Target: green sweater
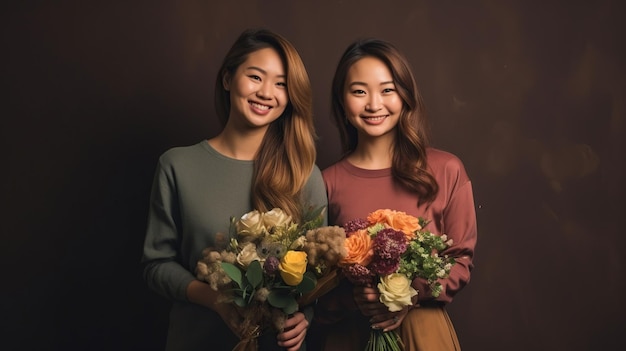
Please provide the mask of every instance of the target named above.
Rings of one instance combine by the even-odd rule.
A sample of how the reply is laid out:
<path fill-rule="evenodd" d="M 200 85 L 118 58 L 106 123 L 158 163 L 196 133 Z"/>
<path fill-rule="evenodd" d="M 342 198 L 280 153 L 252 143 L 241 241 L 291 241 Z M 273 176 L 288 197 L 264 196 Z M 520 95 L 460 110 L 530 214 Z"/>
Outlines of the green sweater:
<path fill-rule="evenodd" d="M 170 149 L 160 157 L 153 184 L 143 253 L 144 277 L 149 287 L 173 302 L 168 333 L 168 350 L 231 350 L 238 340 L 214 311 L 186 301 L 186 288 L 191 281 L 196 279 L 194 274 L 197 261 L 202 257 L 202 250 L 214 244 L 216 233 L 228 233 L 230 217 L 242 215 L 252 210 L 250 188 L 253 171 L 253 162 L 232 159 L 220 154 L 204 140 L 194 145 Z M 315 166 L 303 192 L 303 204 L 316 206 L 327 206 L 326 192 L 319 168 Z"/>

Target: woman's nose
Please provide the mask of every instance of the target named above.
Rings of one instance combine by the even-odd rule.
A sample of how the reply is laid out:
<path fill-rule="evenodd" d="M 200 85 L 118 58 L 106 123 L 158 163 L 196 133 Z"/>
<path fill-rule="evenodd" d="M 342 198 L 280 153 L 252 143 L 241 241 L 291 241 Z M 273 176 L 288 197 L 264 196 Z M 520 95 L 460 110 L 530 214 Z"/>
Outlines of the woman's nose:
<path fill-rule="evenodd" d="M 369 111 L 377 111 L 381 109 L 382 107 L 382 102 L 381 97 L 377 94 L 371 94 L 369 100 L 364 108 Z"/>
<path fill-rule="evenodd" d="M 259 98 L 264 99 L 271 99 L 272 93 L 272 84 L 263 82 L 265 83 L 262 83 L 258 90 L 256 94 Z"/>

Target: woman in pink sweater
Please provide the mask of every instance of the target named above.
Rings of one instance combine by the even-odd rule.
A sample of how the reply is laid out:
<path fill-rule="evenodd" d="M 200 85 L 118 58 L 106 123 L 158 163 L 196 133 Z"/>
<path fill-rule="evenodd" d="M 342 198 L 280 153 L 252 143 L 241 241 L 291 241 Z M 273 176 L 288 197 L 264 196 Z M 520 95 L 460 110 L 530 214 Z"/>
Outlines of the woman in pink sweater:
<path fill-rule="evenodd" d="M 367 214 L 378 209 L 392 209 L 431 220 L 427 228 L 434 233 L 447 235 L 454 243 L 443 253 L 455 258 L 457 263 L 452 267 L 449 277 L 441 280 L 443 291 L 438 297 L 433 298 L 426 281 L 417 277 L 411 284 L 419 293 L 414 304 L 392 314 L 379 300 L 379 293 L 375 287 L 353 286 L 346 281 L 319 301 L 316 313 L 317 323 L 311 336 L 317 340 L 311 343 L 311 349 L 336 350 L 363 350 L 368 340 L 370 329 L 398 330 L 407 350 L 460 350 L 453 325 L 444 307 L 469 281 L 477 235 L 476 217 L 471 183 L 460 159 L 447 152 L 429 147 L 424 106 L 407 60 L 392 44 L 380 40 L 371 39 L 353 42 L 340 59 L 333 81 L 332 94 L 333 115 L 341 137 L 343 158 L 323 171 L 329 202 L 329 223 L 340 226 L 355 218 L 365 218 Z"/>

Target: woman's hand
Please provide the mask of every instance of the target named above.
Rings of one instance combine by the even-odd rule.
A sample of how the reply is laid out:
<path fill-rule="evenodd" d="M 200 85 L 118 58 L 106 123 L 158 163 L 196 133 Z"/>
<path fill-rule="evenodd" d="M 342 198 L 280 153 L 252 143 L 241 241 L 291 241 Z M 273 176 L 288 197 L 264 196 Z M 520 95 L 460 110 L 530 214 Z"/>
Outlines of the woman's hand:
<path fill-rule="evenodd" d="M 225 323 L 237 337 L 241 338 L 241 325 L 242 317 L 234 304 L 226 303 L 218 303 L 218 293 L 207 284 L 198 280 L 193 280 L 188 286 L 186 291 L 189 301 L 200 305 L 210 309 L 219 314 Z"/>
<path fill-rule="evenodd" d="M 377 289 L 369 286 L 355 286 L 353 292 L 355 301 L 360 310 L 363 315 L 371 317 L 370 321 L 372 329 L 383 329 L 384 332 L 398 328 L 407 314 L 410 307 L 406 306 L 400 311 L 394 312 L 389 311 L 386 305 L 380 302 L 380 295 Z"/>
<path fill-rule="evenodd" d="M 292 316 L 285 320 L 284 330 L 277 335 L 278 345 L 285 348 L 288 351 L 294 351 L 299 350 L 304 341 L 309 323 L 302 312 L 297 312 Z"/>
<path fill-rule="evenodd" d="M 359 309 L 363 315 L 371 317 L 381 315 L 389 312 L 386 306 L 380 302 L 380 295 L 377 289 L 369 286 L 355 286 L 353 289 L 353 296 L 356 303 Z"/>

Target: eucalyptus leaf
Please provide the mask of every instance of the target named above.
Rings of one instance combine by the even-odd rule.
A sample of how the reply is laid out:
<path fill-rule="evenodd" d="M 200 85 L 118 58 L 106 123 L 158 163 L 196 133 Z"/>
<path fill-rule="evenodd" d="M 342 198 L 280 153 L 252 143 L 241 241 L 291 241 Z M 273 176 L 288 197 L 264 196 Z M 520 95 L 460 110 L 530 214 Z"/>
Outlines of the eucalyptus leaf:
<path fill-rule="evenodd" d="M 221 265 L 223 269 L 228 276 L 230 278 L 235 282 L 238 284 L 239 288 L 243 289 L 245 287 L 242 283 L 242 274 L 240 269 L 234 265 L 230 263 L 224 262 L 222 262 Z"/>
<path fill-rule="evenodd" d="M 246 273 L 246 277 L 252 287 L 256 289 L 260 286 L 263 281 L 263 271 L 260 262 L 257 260 L 253 260 L 249 265 Z"/>
<path fill-rule="evenodd" d="M 270 305 L 277 308 L 283 308 L 289 304 L 289 298 L 293 299 L 293 297 L 292 297 L 287 294 L 278 292 L 279 291 L 273 290 L 268 294 L 267 300 Z"/>
<path fill-rule="evenodd" d="M 302 282 L 298 285 L 296 286 L 296 290 L 300 293 L 306 293 L 311 291 L 316 287 L 317 283 L 317 279 L 313 273 L 308 271 L 304 273 Z"/>
<path fill-rule="evenodd" d="M 288 296 L 287 302 L 286 306 L 282 308 L 283 312 L 286 314 L 292 314 L 298 311 L 299 306 L 296 300 L 293 296 Z"/>

